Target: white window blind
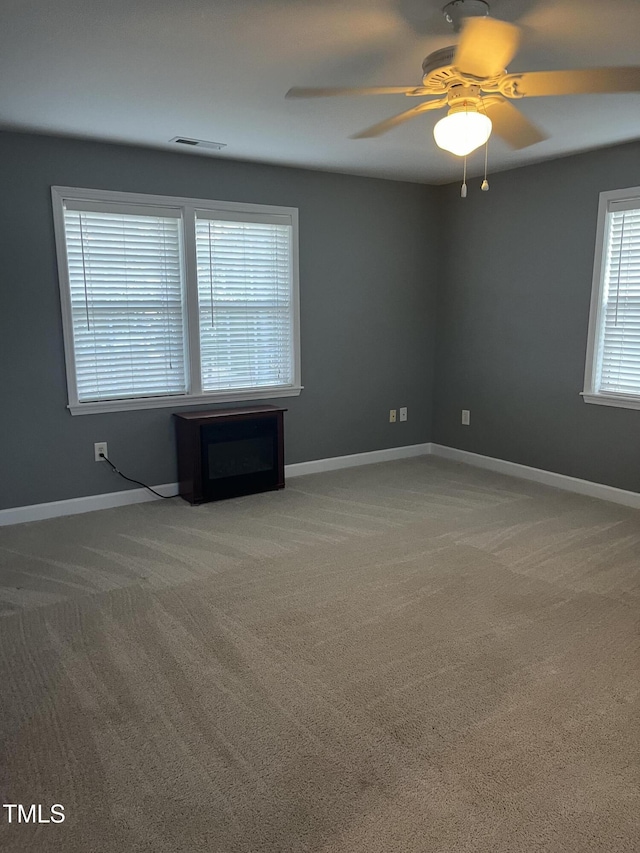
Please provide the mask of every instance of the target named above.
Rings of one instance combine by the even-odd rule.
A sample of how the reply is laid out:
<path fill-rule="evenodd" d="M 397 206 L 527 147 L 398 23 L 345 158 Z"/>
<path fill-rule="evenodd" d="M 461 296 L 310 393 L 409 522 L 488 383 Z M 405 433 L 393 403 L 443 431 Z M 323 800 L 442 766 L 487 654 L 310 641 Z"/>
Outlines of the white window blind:
<path fill-rule="evenodd" d="M 173 211 L 135 209 L 110 211 L 108 205 L 64 203 L 64 218 L 77 398 L 81 402 L 183 394 L 186 390 L 180 214 Z"/>
<path fill-rule="evenodd" d="M 606 221 L 606 237 L 603 267 L 602 297 L 596 370 L 597 374 L 597 391 L 611 394 L 640 396 L 640 199 L 610 203 Z"/>
<path fill-rule="evenodd" d="M 238 221 L 237 217 L 215 218 L 215 213 L 198 212 L 196 216 L 196 241 L 201 370 L 203 391 L 291 386 L 294 380 L 293 337 L 292 227 L 284 217 L 257 218 L 253 221 Z"/>
<path fill-rule="evenodd" d="M 52 187 L 53 216 L 55 229 L 70 410 L 73 415 L 223 402 L 250 401 L 298 395 L 302 389 L 300 371 L 298 251 L 298 211 L 294 208 L 68 187 Z"/>

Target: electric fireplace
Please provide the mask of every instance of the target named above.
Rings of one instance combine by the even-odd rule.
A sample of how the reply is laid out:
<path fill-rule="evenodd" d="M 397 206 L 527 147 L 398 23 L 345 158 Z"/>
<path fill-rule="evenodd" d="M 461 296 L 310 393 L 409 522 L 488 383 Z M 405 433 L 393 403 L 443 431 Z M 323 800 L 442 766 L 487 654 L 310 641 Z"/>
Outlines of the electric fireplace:
<path fill-rule="evenodd" d="M 180 495 L 192 504 L 283 488 L 284 484 L 284 458 L 283 415 L 286 410 L 273 406 L 258 407 L 175 414 L 177 442 Z"/>

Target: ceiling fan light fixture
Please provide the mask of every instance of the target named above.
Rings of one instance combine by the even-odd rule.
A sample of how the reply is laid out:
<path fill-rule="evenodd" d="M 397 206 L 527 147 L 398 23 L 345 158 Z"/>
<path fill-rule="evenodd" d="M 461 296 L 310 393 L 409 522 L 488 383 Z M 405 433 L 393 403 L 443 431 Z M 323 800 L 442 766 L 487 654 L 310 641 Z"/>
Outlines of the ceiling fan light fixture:
<path fill-rule="evenodd" d="M 434 128 L 434 136 L 436 144 L 442 149 L 461 157 L 466 156 L 487 142 L 492 130 L 492 123 L 488 116 L 473 110 L 464 109 L 464 110 L 452 112 L 437 122 Z"/>

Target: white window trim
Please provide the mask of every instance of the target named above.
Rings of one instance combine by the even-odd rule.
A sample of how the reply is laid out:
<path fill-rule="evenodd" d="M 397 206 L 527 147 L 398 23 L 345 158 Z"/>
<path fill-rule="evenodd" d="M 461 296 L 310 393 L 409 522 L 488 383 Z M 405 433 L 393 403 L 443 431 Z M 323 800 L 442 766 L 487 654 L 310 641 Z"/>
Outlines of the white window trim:
<path fill-rule="evenodd" d="M 301 390 L 299 292 L 298 208 L 110 191 L 94 189 L 52 186 L 52 197 L 54 230 L 57 256 L 68 395 L 68 407 L 72 415 L 137 410 L 168 407 L 174 408 L 208 404 L 273 399 L 299 395 Z M 187 330 L 187 354 L 186 365 L 189 391 L 185 394 L 85 402 L 79 402 L 77 390 L 72 320 L 64 221 L 64 202 L 73 200 L 179 209 L 185 224 L 194 224 L 196 211 L 210 211 L 237 219 L 243 216 L 270 216 L 279 222 L 286 216 L 292 227 L 293 349 L 294 361 L 294 377 L 291 385 L 256 389 L 209 392 L 203 393 L 199 383 L 200 372 L 199 323 L 197 311 L 197 286 L 195 228 L 184 227 L 184 264 L 185 292 L 190 291 L 185 318 Z"/>
<path fill-rule="evenodd" d="M 601 320 L 602 294 L 605 271 L 605 246 L 607 214 L 611 203 L 632 199 L 640 199 L 640 187 L 600 192 L 599 201 L 593 276 L 588 331 L 584 388 L 581 394 L 585 403 L 631 409 L 640 409 L 640 396 L 597 391 L 596 387 L 597 357 L 597 347 Z"/>

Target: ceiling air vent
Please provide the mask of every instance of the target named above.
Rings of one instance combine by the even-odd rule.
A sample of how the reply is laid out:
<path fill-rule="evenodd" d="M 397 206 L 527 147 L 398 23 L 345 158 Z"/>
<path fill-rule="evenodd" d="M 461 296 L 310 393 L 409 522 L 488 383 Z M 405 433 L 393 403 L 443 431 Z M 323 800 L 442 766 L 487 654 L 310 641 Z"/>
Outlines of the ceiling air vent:
<path fill-rule="evenodd" d="M 220 150 L 227 146 L 223 143 L 204 140 L 188 138 L 186 137 L 175 137 L 169 141 L 171 142 L 191 147 L 195 147 L 212 150 Z"/>

